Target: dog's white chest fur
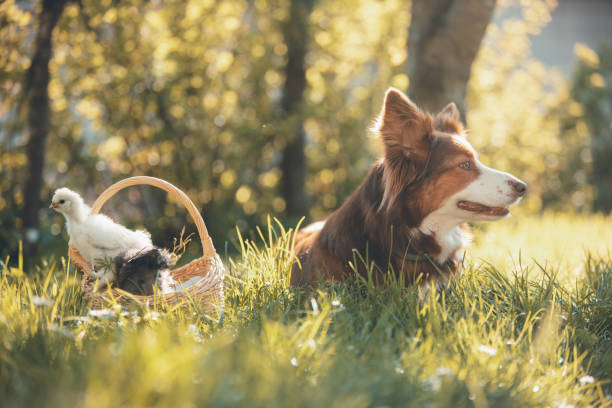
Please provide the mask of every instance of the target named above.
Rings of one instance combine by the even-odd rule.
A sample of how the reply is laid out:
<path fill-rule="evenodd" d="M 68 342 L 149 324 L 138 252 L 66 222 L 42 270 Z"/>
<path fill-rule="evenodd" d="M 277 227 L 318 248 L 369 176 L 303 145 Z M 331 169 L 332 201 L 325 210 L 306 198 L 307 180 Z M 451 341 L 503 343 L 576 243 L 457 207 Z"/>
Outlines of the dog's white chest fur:
<path fill-rule="evenodd" d="M 451 219 L 438 214 L 435 212 L 425 218 L 418 229 L 425 234 L 433 236 L 437 244 L 440 246 L 441 250 L 439 254 L 435 256 L 436 261 L 441 264 L 447 261 L 450 256 L 456 251 L 465 245 L 464 235 L 460 225 L 456 219 Z"/>

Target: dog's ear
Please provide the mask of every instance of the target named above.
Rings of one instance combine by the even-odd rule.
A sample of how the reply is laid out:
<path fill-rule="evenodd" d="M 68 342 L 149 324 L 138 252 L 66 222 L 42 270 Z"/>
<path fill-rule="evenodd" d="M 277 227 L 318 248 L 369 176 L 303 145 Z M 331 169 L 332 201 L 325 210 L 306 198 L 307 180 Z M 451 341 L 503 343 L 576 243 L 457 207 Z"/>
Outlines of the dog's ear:
<path fill-rule="evenodd" d="M 446 116 L 450 119 L 460 122 L 460 113 L 455 103 L 451 102 L 442 109 L 438 115 L 442 116 Z"/>
<path fill-rule="evenodd" d="M 436 129 L 448 133 L 463 134 L 464 129 L 460 117 L 460 113 L 456 105 L 452 101 L 435 116 L 434 125 Z"/>
<path fill-rule="evenodd" d="M 402 92 L 394 88 L 390 88 L 386 93 L 381 113 L 378 119 L 376 129 L 381 136 L 386 148 L 393 148 L 414 149 L 418 147 L 426 136 L 432 132 L 433 128 L 431 117 L 427 114 L 423 112 Z"/>
<path fill-rule="evenodd" d="M 376 129 L 382 138 L 385 150 L 384 167 L 384 193 L 380 208 L 391 206 L 404 187 L 413 182 L 424 169 L 426 161 L 432 133 L 434 128 L 431 116 L 421 111 L 407 96 L 397 89 L 391 88 L 387 91 L 381 113 L 378 119 Z"/>

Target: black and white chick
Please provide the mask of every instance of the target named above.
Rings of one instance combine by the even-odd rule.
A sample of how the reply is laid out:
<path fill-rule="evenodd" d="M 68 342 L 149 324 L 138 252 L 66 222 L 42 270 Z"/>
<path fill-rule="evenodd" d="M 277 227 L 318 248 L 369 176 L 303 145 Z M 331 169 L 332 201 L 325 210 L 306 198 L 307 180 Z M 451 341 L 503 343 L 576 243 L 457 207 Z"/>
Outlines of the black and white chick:
<path fill-rule="evenodd" d="M 114 266 L 117 276 L 116 283 L 119 288 L 131 293 L 139 295 L 152 295 L 154 292 L 154 285 L 158 287 L 163 294 L 174 292 L 176 283 L 171 276 L 169 268 L 173 266 L 176 261 L 175 257 L 167 250 L 154 247 L 143 250 L 129 250 L 121 254 L 115 259 Z"/>

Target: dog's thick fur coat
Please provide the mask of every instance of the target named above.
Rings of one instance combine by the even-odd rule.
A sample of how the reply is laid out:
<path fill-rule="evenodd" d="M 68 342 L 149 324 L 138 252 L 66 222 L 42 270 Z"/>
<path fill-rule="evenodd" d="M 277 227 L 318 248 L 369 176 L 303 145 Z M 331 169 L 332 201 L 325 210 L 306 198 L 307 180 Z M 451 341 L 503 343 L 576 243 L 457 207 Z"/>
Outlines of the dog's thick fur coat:
<path fill-rule="evenodd" d="M 422 111 L 400 91 L 391 88 L 387 93 L 375 129 L 384 143 L 384 155 L 372 168 L 362 183 L 347 199 L 341 207 L 325 219 L 310 225 L 298 232 L 295 249 L 296 259 L 292 267 L 291 284 L 297 286 L 315 285 L 321 280 L 340 281 L 357 273 L 365 277 L 370 269 L 375 282 L 382 283 L 386 273 L 392 273 L 409 285 L 418 275 L 423 274 L 423 281 L 439 280 L 445 276 L 459 271 L 460 263 L 459 251 L 466 242 L 469 231 L 466 221 L 498 219 L 508 214 L 508 206 L 517 202 L 526 190 L 525 184 L 509 174 L 488 168 L 479 161 L 477 154 L 466 139 L 456 106 L 451 103 L 439 113 L 433 116 Z"/>

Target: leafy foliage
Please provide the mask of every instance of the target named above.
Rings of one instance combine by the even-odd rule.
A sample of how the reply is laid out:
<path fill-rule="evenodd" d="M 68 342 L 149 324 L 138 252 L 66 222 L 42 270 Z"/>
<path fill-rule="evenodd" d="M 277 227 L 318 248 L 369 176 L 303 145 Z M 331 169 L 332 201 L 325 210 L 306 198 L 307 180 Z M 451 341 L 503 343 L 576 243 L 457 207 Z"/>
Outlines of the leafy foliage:
<path fill-rule="evenodd" d="M 571 89 L 572 101 L 581 105 L 583 115 L 573 115 L 567 122 L 568 133 L 567 137 L 571 137 L 572 133 L 586 135 L 586 141 L 579 152 L 579 156 L 582 162 L 588 164 L 585 169 L 577 169 L 573 178 L 578 182 L 589 183 L 592 187 L 589 196 L 580 195 L 572 197 L 578 201 L 582 201 L 587 205 L 592 197 L 594 210 L 609 213 L 612 209 L 612 180 L 611 176 L 612 170 L 609 159 L 612 152 L 612 48 L 604 47 L 597 53 L 585 46 L 579 44 L 575 49 L 580 60 Z"/>
<path fill-rule="evenodd" d="M 221 3 L 203 0 L 141 1 L 85 0 L 68 4 L 55 33 L 49 92 L 53 112 L 43 195 L 47 198 L 58 186 L 67 185 L 82 193 L 89 203 L 115 180 L 138 174 L 159 176 L 183 188 L 201 210 L 218 248 L 236 240 L 234 225 L 243 231 L 265 221 L 268 214 L 280 217 L 287 226 L 298 221 L 284 217 L 285 204 L 280 191 L 280 156 L 296 121 L 303 121 L 307 139 L 308 174 L 306 187 L 312 203 L 309 218 L 318 218 L 337 208 L 366 174 L 380 148 L 378 140 L 367 133 L 388 85 L 408 90 L 410 82 L 404 71 L 410 11 L 405 1 L 318 0 L 310 16 L 309 52 L 306 63 L 307 90 L 304 103 L 296 114 L 286 117 L 280 108 L 287 50 L 281 31 L 288 17 L 289 0 L 256 1 L 230 0 Z M 532 60 L 528 38 L 549 21 L 554 2 L 545 0 L 515 1 L 500 1 L 498 13 L 517 6 L 523 14 L 500 25 L 492 24 L 472 71 L 468 101 L 469 137 L 485 161 L 528 181 L 530 193 L 519 211 L 536 212 L 544 208 L 589 210 L 599 176 L 590 175 L 591 162 L 604 150 L 591 143 L 588 128 L 601 141 L 606 141 L 605 90 L 579 78 L 573 88 L 557 73 Z M 23 123 L 22 83 L 29 61 L 38 4 L 8 0 L 0 6 L 0 169 L 0 255 L 16 254 L 20 228 L 25 158 Z M 128 225 L 143 225 L 152 232 L 155 243 L 166 248 L 185 223 L 186 214 L 162 193 L 148 188 L 135 188 L 121 194 L 103 209 Z M 39 238 L 43 252 L 58 252 L 64 247 L 61 217 L 43 212 Z M 604 69 L 607 60 L 601 56 L 601 67 L 584 68 L 583 78 L 596 74 L 609 84 Z M 198 250 L 195 244 L 187 248 L 193 257 Z"/>
<path fill-rule="evenodd" d="M 529 36 L 536 34 L 550 19 L 550 14 L 554 6 L 549 2 L 522 2 L 521 17 L 505 19 L 501 25 L 490 25 L 482 47 L 472 69 L 468 99 L 468 117 L 469 137 L 481 155 L 484 162 L 494 164 L 494 167 L 510 171 L 526 181 L 530 192 L 521 206 L 527 213 L 542 210 L 542 195 L 549 191 L 548 180 L 558 176 L 558 162 L 565 162 L 567 152 L 563 142 L 559 137 L 559 119 L 555 112 L 567 98 L 567 82 L 560 74 L 532 58 Z M 512 6 L 512 2 L 507 2 L 506 6 Z"/>

